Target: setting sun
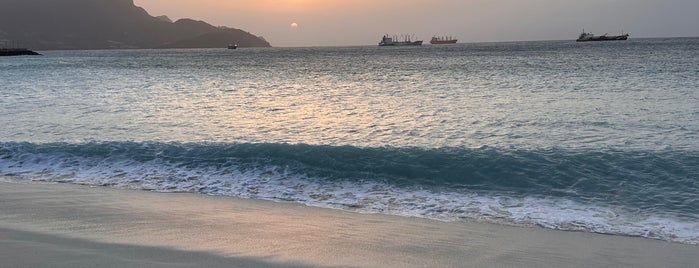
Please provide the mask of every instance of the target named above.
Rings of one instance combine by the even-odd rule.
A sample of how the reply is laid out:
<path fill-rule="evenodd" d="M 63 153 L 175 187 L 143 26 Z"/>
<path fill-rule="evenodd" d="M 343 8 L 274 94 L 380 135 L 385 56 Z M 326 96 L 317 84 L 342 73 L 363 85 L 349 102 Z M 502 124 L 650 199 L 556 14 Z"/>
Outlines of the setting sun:
<path fill-rule="evenodd" d="M 290 25 L 291 28 L 294 29 L 295 29 L 299 27 L 299 24 L 295 22 L 292 22 Z"/>

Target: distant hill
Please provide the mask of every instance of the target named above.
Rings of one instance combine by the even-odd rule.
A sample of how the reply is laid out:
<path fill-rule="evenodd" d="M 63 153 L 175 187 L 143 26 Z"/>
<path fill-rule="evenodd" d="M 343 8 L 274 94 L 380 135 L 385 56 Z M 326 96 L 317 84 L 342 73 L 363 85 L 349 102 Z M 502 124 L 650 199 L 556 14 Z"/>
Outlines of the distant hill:
<path fill-rule="evenodd" d="M 225 47 L 230 43 L 236 43 L 241 47 L 264 47 L 271 45 L 262 38 L 238 29 L 213 26 L 205 22 L 188 19 L 182 19 L 172 23 L 166 16 L 156 17 L 151 16 L 142 8 L 135 6 L 132 0 L 0 0 L 0 46 L 9 40 L 13 40 L 22 46 L 37 50 L 74 49 L 160 48 L 202 48 Z"/>

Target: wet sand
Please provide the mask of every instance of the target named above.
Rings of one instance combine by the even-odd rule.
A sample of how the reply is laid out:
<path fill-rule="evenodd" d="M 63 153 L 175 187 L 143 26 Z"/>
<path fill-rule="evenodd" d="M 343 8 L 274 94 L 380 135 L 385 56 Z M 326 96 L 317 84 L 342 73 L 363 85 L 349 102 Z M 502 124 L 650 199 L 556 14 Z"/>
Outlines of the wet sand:
<path fill-rule="evenodd" d="M 7 267 L 318 267 L 694 267 L 699 261 L 699 247 L 642 238 L 547 230 L 540 228 L 525 228 L 476 223 L 448 223 L 421 219 L 382 215 L 371 215 L 308 207 L 302 205 L 183 193 L 165 193 L 63 184 L 33 183 L 5 178 L 0 180 L 0 258 Z"/>

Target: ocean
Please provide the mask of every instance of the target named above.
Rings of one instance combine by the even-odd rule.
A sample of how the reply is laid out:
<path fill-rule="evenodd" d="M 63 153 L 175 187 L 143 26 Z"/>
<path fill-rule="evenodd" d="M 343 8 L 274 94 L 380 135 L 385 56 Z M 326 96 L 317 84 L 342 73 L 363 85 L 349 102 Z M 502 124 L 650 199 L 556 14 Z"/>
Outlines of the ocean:
<path fill-rule="evenodd" d="M 43 51 L 44 57 L 0 57 L 0 177 L 13 180 L 69 183 L 166 192 L 186 192 L 286 202 L 365 213 L 380 213 L 445 221 L 469 221 L 643 237 L 699 245 L 699 38 L 674 38 L 582 43 L 563 41 L 484 43 L 412 47 L 345 47 L 68 51 Z"/>

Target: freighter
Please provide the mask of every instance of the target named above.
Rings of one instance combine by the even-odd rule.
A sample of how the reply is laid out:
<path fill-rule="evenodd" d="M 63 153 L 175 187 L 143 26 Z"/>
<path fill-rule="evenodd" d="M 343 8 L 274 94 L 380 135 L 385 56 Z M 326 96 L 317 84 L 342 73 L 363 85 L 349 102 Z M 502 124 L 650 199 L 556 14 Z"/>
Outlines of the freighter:
<path fill-rule="evenodd" d="M 451 37 L 435 37 L 437 36 L 433 37 L 432 38 L 430 41 L 431 44 L 453 44 L 457 43 L 458 40 Z"/>
<path fill-rule="evenodd" d="M 583 31 L 580 35 L 576 41 L 578 42 L 597 41 L 612 41 L 627 40 L 629 36 L 629 34 L 616 35 L 611 36 L 606 34 L 599 36 L 595 36 L 594 34 L 586 32 L 583 29 Z"/>
<path fill-rule="evenodd" d="M 388 35 L 384 35 L 380 43 L 379 42 L 379 46 L 421 46 L 423 42 L 424 41 L 411 41 L 411 37 L 406 35 L 407 36 L 403 36 L 403 41 L 398 41 L 399 37 L 395 36 L 392 37 Z"/>

